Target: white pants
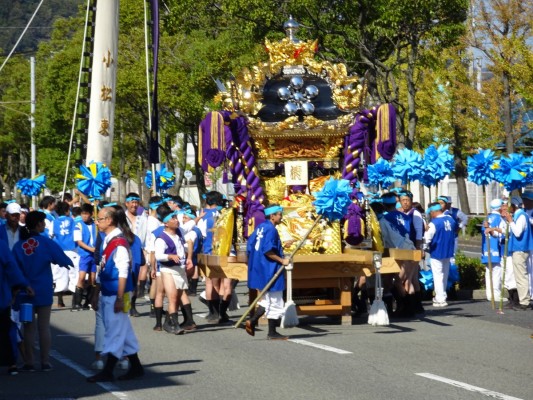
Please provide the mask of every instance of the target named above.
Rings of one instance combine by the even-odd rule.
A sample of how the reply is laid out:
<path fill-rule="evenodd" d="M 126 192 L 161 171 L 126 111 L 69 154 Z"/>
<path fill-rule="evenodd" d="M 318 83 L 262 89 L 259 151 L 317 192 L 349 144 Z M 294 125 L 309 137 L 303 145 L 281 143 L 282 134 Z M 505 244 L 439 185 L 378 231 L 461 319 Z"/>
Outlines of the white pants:
<path fill-rule="evenodd" d="M 265 315 L 267 319 L 281 319 L 284 313 L 283 291 L 274 291 L 272 292 L 267 292 L 261 299 L 257 304 L 265 309 Z"/>
<path fill-rule="evenodd" d="M 105 330 L 103 354 L 111 354 L 119 359 L 125 356 L 138 353 L 139 349 L 139 345 L 131 324 L 129 317 L 129 313 L 120 312 L 114 313 L 114 306 L 116 299 L 116 295 L 112 296 L 101 296 L 100 300 L 101 310 L 100 308 Z"/>
<path fill-rule="evenodd" d="M 70 258 L 73 263 L 74 267 L 71 267 L 68 269 L 52 263 L 52 268 L 53 278 L 55 285 L 55 293 L 66 291 L 68 290 L 75 293 L 76 286 L 78 282 L 79 268 L 79 263 L 80 257 L 76 252 L 72 251 L 65 251 L 65 254 Z"/>
<path fill-rule="evenodd" d="M 431 258 L 431 268 L 433 275 L 435 296 L 434 301 L 440 303 L 445 302 L 447 298 L 446 289 L 449 271 L 450 269 L 450 258 L 443 259 L 439 259 Z"/>
<path fill-rule="evenodd" d="M 506 259 L 504 283 L 503 283 L 505 288 L 509 290 L 512 289 L 516 289 L 516 283 L 514 275 L 513 265 L 511 256 L 508 256 Z M 503 272 L 503 263 L 502 265 L 502 274 Z"/>
<path fill-rule="evenodd" d="M 494 301 L 499 303 L 501 295 L 502 275 L 502 268 L 500 263 L 492 263 L 492 281 L 494 293 Z M 487 300 L 491 301 L 491 292 L 490 273 L 489 268 L 490 267 L 486 266 L 485 276 L 486 294 Z"/>
<path fill-rule="evenodd" d="M 174 269 L 163 267 L 161 269 L 161 274 L 170 274 L 172 277 L 174 281 L 177 290 L 184 290 L 188 289 L 188 281 L 185 270 L 181 268 L 177 269 Z"/>

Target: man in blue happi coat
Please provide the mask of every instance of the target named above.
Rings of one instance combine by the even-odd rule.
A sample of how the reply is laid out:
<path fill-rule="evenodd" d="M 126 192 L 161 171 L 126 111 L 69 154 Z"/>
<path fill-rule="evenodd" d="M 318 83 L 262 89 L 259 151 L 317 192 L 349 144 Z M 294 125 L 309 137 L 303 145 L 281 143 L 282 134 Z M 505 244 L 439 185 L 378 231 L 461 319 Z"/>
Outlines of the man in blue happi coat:
<path fill-rule="evenodd" d="M 248 239 L 247 251 L 248 255 L 248 288 L 262 290 L 281 267 L 289 264 L 289 259 L 284 257 L 281 240 L 276 227 L 282 221 L 282 206 L 274 205 L 264 209 L 267 220 L 259 225 Z M 246 323 L 246 332 L 254 337 L 257 322 L 262 315 L 266 314 L 269 328 L 267 338 L 274 340 L 287 340 L 286 336 L 280 334 L 275 330 L 280 324 L 284 310 L 283 291 L 285 287 L 284 275 L 282 273 L 257 304 L 256 312 Z"/>
<path fill-rule="evenodd" d="M 431 220 L 428 225 L 428 228 L 424 236 L 425 246 L 425 250 L 429 252 L 431 256 L 431 269 L 433 273 L 435 294 L 433 301 L 433 307 L 448 307 L 446 290 L 446 286 L 450 269 L 450 260 L 454 254 L 454 242 L 457 225 L 453 218 L 449 215 L 444 213 L 442 206 L 439 203 L 435 202 L 430 204 L 427 210 L 430 214 Z"/>

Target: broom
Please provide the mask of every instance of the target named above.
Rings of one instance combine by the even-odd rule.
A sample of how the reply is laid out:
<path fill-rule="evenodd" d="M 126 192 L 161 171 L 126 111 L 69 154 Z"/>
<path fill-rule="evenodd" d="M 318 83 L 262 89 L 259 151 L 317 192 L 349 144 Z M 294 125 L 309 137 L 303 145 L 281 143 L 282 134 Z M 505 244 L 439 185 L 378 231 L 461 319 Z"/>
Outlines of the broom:
<path fill-rule="evenodd" d="M 292 328 L 298 326 L 299 322 L 296 307 L 296 305 L 292 299 L 292 275 L 293 265 L 291 260 L 290 264 L 285 267 L 287 279 L 287 301 L 285 305 L 284 314 L 281 321 L 281 328 Z"/>
<path fill-rule="evenodd" d="M 382 286 L 380 269 L 381 267 L 381 260 L 379 256 L 378 258 L 379 253 L 374 253 L 374 264 L 376 272 L 375 277 L 376 282 L 375 287 L 375 298 L 373 302 L 369 313 L 368 324 L 375 326 L 385 326 L 389 325 L 389 319 L 385 304 L 382 299 L 383 297 L 383 290 Z"/>

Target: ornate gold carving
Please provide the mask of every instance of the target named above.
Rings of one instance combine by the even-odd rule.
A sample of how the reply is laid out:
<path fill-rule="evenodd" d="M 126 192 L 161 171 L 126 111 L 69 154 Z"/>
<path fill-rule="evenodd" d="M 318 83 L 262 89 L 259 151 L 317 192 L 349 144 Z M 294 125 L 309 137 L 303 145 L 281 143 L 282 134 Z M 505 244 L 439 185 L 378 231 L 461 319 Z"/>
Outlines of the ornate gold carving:
<path fill-rule="evenodd" d="M 359 77 L 349 74 L 345 65 L 315 59 L 315 54 L 317 50 L 317 40 L 295 43 L 286 38 L 278 42 L 264 41 L 269 57 L 268 62 L 262 62 L 251 68 L 245 68 L 237 78 L 226 83 L 224 91 L 218 94 L 215 99 L 225 110 L 244 112 L 250 120 L 250 128 L 252 136 L 267 131 L 271 133 L 279 133 L 289 130 L 294 130 L 299 134 L 307 130 L 320 130 L 320 135 L 335 135 L 337 129 L 345 135 L 345 131 L 352 121 L 352 116 L 348 114 L 333 121 L 323 121 L 310 116 L 305 117 L 303 122 L 296 117 L 289 117 L 283 121 L 274 123 L 264 123 L 256 117 L 262 106 L 262 91 L 267 80 L 278 75 L 308 74 L 316 76 L 326 80 L 332 89 L 332 100 L 339 109 L 348 113 L 352 112 L 360 108 L 367 91 L 365 85 L 360 83 Z"/>
<path fill-rule="evenodd" d="M 285 196 L 286 185 L 284 176 L 282 175 L 272 178 L 262 178 L 262 181 L 266 195 L 270 204 L 278 203 L 279 205 Z"/>
<path fill-rule="evenodd" d="M 254 138 L 263 137 L 318 137 L 333 136 L 344 137 L 348 127 L 353 123 L 353 116 L 350 114 L 346 114 L 332 121 L 323 121 L 311 116 L 304 117 L 301 123 L 296 115 L 288 118 L 283 121 L 275 123 L 270 123 L 264 122 L 256 118 L 249 118 L 250 122 L 248 126 L 251 134 Z"/>
<path fill-rule="evenodd" d="M 275 160 L 282 161 L 298 159 L 300 160 L 305 159 L 318 161 L 327 160 L 337 160 L 339 156 L 343 141 L 343 137 L 333 137 L 311 138 L 306 139 L 304 145 L 301 139 L 286 137 L 277 139 L 271 138 L 257 138 L 255 141 L 259 159 L 273 161 Z"/>
<path fill-rule="evenodd" d="M 326 220 L 322 220 L 313 230 L 304 244 L 297 254 L 340 254 L 342 250 L 340 232 L 340 225 L 339 221 L 330 222 Z M 284 214 L 283 220 L 281 224 L 277 226 L 282 242 L 292 240 L 297 241 L 290 247 L 283 250 L 288 254 L 292 252 L 305 234 L 312 225 L 316 216 L 309 218 L 309 212 L 314 208 L 310 206 L 296 209 L 287 210 Z"/>
<path fill-rule="evenodd" d="M 285 65 L 308 65 L 314 62 L 314 58 L 318 48 L 318 40 L 294 43 L 289 38 L 285 38 L 280 41 L 273 43 L 266 39 L 265 42 L 265 46 L 269 55 L 269 69 L 271 74 L 278 74 Z"/>

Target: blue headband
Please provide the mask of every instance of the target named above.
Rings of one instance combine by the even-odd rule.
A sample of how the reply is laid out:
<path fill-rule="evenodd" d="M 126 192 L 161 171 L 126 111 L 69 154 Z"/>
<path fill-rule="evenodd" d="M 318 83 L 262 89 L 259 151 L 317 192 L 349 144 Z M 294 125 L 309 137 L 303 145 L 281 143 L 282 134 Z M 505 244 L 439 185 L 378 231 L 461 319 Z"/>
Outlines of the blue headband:
<path fill-rule="evenodd" d="M 170 221 L 173 217 L 177 215 L 177 212 L 173 212 L 169 214 L 161 221 L 164 223 L 166 223 Z"/>
<path fill-rule="evenodd" d="M 164 201 L 160 201 L 158 202 L 150 203 L 149 205 L 150 209 L 155 210 L 159 205 L 163 204 Z"/>
<path fill-rule="evenodd" d="M 444 196 L 439 196 L 437 199 L 437 201 L 444 201 L 445 203 L 449 203 L 448 197 Z"/>
<path fill-rule="evenodd" d="M 426 212 L 429 214 L 430 212 L 434 211 L 438 211 L 442 210 L 442 206 L 439 204 L 435 204 L 437 205 L 434 205 L 428 208 Z"/>
<path fill-rule="evenodd" d="M 188 211 L 187 211 L 183 214 L 186 216 L 194 220 L 196 217 L 195 215 Z"/>
<path fill-rule="evenodd" d="M 102 206 L 100 204 L 96 207 L 100 210 L 104 208 L 109 207 L 117 206 L 117 203 L 115 202 L 109 202 Z"/>
<path fill-rule="evenodd" d="M 133 201 L 140 201 L 140 197 L 136 196 L 130 196 L 125 199 L 126 202 Z"/>
<path fill-rule="evenodd" d="M 269 207 L 264 210 L 265 216 L 268 216 L 272 214 L 273 214 L 284 211 L 282 210 L 284 209 L 280 206 L 273 206 Z"/>
<path fill-rule="evenodd" d="M 9 199 L 11 200 L 6 200 L 5 203 L 8 204 L 14 203 L 17 201 L 14 199 Z"/>

